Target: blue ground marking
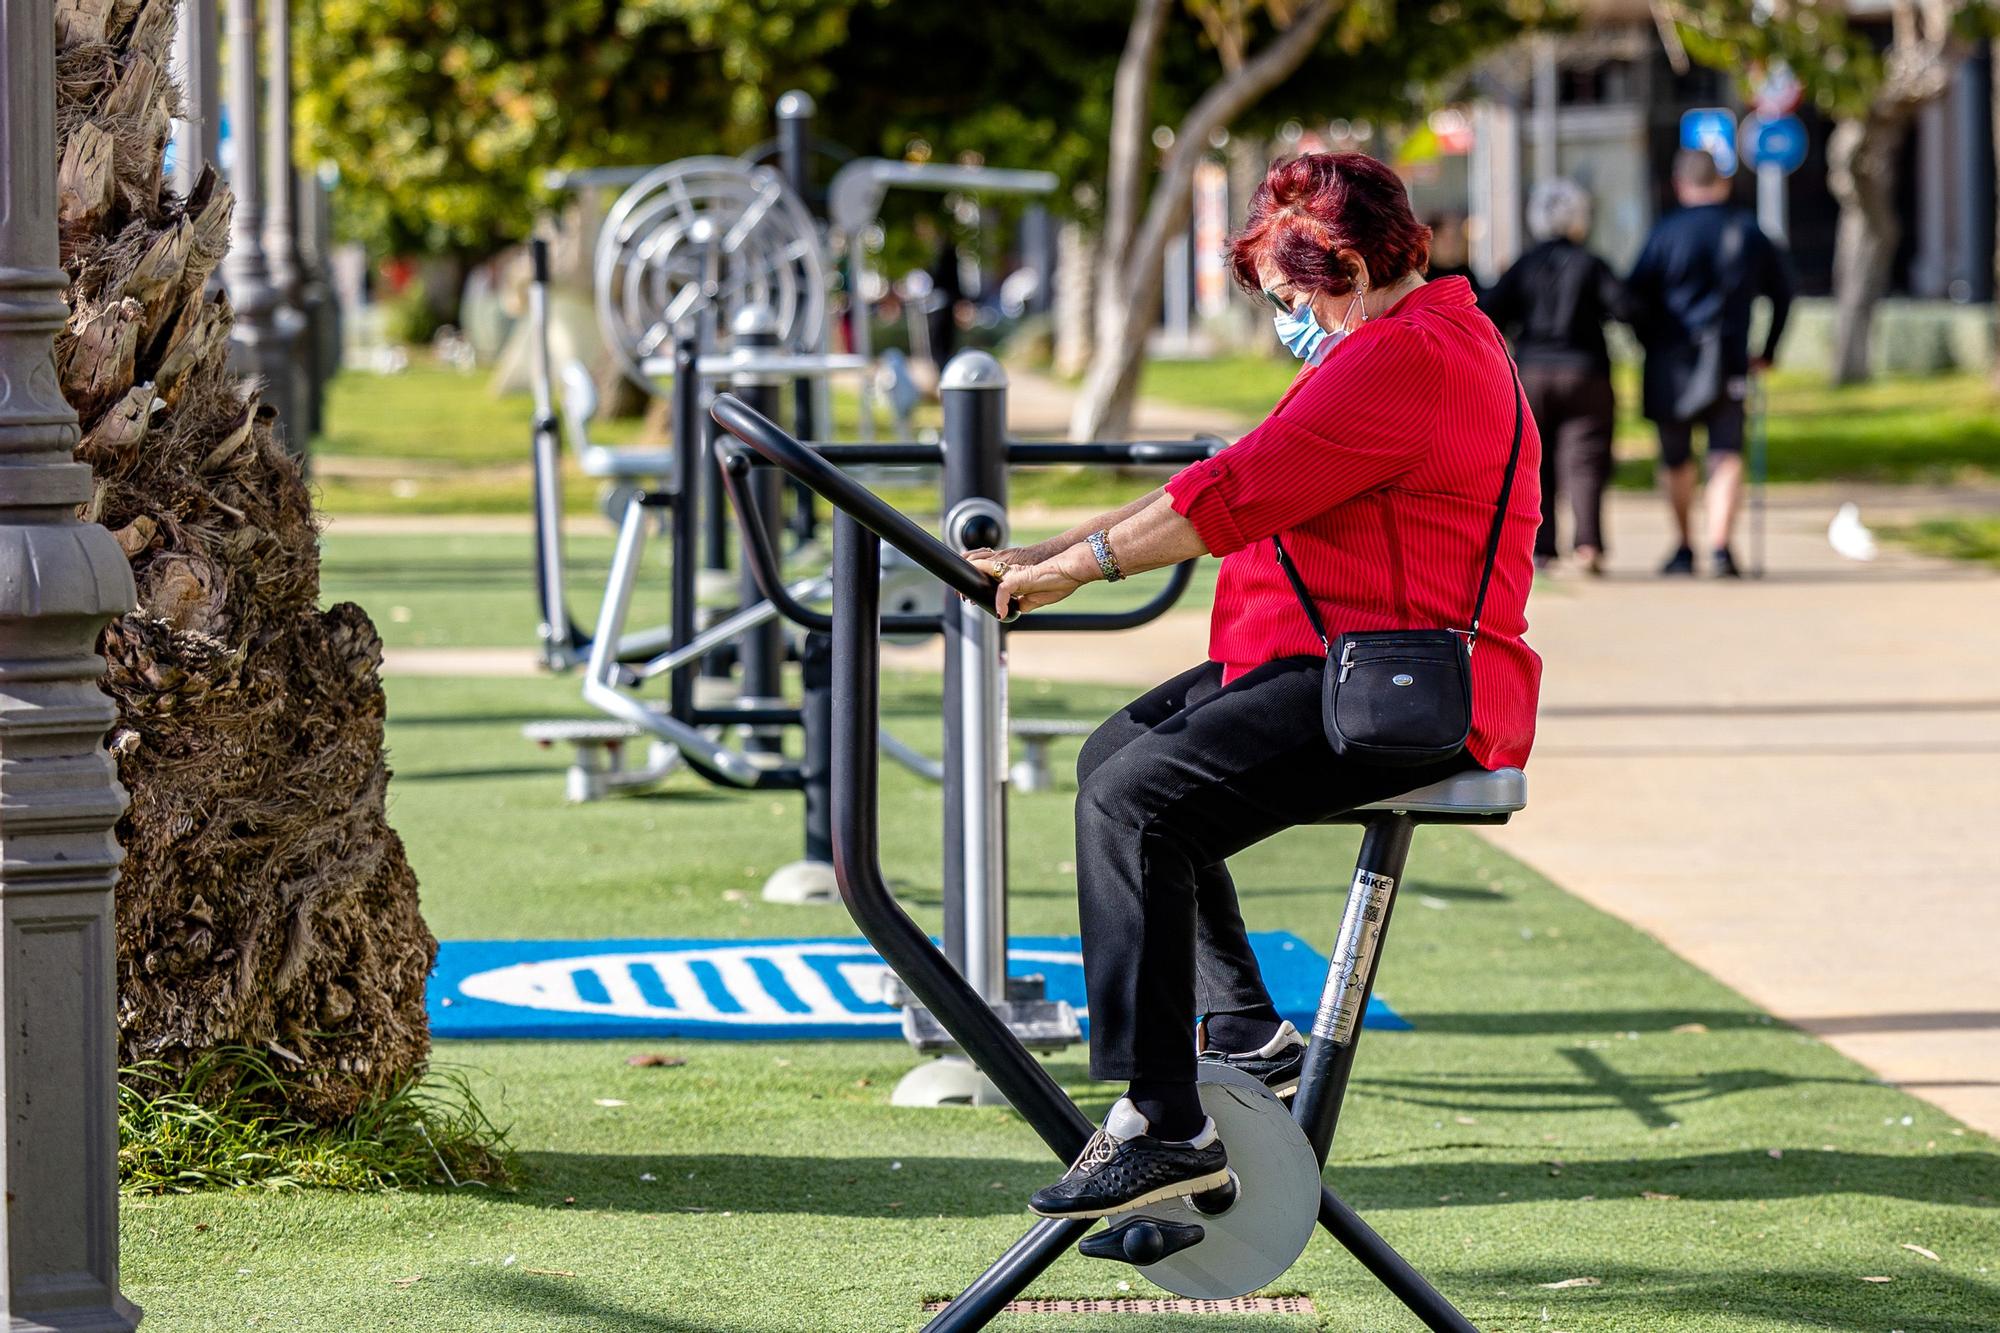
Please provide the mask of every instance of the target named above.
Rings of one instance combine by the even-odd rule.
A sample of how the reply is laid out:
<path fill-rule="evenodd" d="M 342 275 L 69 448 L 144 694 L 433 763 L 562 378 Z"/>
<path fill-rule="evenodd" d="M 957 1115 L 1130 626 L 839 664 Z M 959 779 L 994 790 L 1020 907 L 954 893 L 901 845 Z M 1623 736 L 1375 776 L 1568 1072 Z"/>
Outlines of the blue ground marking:
<path fill-rule="evenodd" d="M 614 1038 L 801 1039 L 894 1037 L 900 1033 L 900 1014 L 877 999 L 886 968 L 860 939 L 793 938 L 750 940 L 535 940 L 447 941 L 441 944 L 428 995 L 432 1035 L 441 1038 Z M 1282 1014 L 1308 1029 L 1324 982 L 1327 960 L 1290 932 L 1258 932 L 1250 936 L 1267 984 Z M 1040 973 L 1047 979 L 1049 996 L 1074 1005 L 1088 1030 L 1079 942 L 1076 937 L 1017 937 L 1010 942 L 1009 971 L 1016 975 Z M 1373 1030 L 1408 1030 L 1411 1025 L 1378 999 L 1371 999 L 1365 1022 Z"/>

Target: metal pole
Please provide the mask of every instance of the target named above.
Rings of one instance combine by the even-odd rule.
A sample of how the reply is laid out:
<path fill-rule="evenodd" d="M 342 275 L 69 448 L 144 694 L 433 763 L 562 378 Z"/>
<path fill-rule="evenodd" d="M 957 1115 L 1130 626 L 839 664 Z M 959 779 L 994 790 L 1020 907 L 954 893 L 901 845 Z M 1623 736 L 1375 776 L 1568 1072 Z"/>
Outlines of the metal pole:
<path fill-rule="evenodd" d="M 234 313 L 232 369 L 263 379 L 262 397 L 277 413 L 281 439 L 298 429 L 292 389 L 294 362 L 285 323 L 280 316 L 281 297 L 274 285 L 263 241 L 264 221 L 258 65 L 257 0 L 228 0 L 229 88 L 232 154 L 230 175 L 236 201 L 232 217 L 229 253 L 223 263 L 224 282 Z"/>
<path fill-rule="evenodd" d="M 984 998 L 995 1003 L 1006 999 L 1006 731 L 1001 629 L 994 617 L 968 603 L 957 603 L 958 614 L 945 616 L 944 651 L 944 940 L 947 954 Z M 946 515 L 946 541 L 967 545 L 1004 545 L 1007 486 L 1005 425 L 1006 373 L 991 355 L 969 350 L 953 358 L 939 380 L 943 415 L 942 505 Z"/>
<path fill-rule="evenodd" d="M 829 635 L 809 632 L 803 640 L 800 657 L 802 693 L 801 716 L 801 780 L 804 799 L 804 861 L 830 866 L 833 857 L 831 814 L 832 641 Z"/>
<path fill-rule="evenodd" d="M 183 0 L 178 17 L 174 51 L 187 116 L 181 121 L 174 137 L 174 190 L 187 197 L 206 166 L 217 164 L 220 112 L 220 74 L 218 58 L 218 18 L 216 0 Z"/>
<path fill-rule="evenodd" d="M 118 1333 L 136 1328 L 140 1312 L 118 1293 L 117 1064 L 113 891 L 122 855 L 112 833 L 125 798 L 102 740 L 117 713 L 97 684 L 105 667 L 94 646 L 104 624 L 136 603 L 128 562 L 103 526 L 78 522 L 77 509 L 92 494 L 91 470 L 71 457 L 80 435 L 77 416 L 60 394 L 52 342 L 67 318 L 57 227 L 53 12 L 49 0 L 0 0 L 0 283 L 0 438 L 0 809 L 0 1114 L 0 1323 L 17 1333 L 55 1330 Z"/>
<path fill-rule="evenodd" d="M 697 367 L 700 346 L 692 336 L 677 336 L 674 343 L 674 373 L 670 402 L 675 470 L 679 482 L 669 502 L 670 584 L 670 640 L 677 647 L 691 642 L 698 631 L 697 479 L 701 474 L 707 423 L 701 408 L 701 392 Z M 694 669 L 681 665 L 669 674 L 669 715 L 686 723 L 694 712 Z"/>
<path fill-rule="evenodd" d="M 1414 827 L 1408 815 L 1391 813 L 1368 820 L 1313 1029 L 1313 1038 L 1293 1107 L 1295 1119 L 1307 1135 L 1321 1164 L 1327 1161 L 1348 1082 L 1395 895 L 1406 862 Z"/>
<path fill-rule="evenodd" d="M 1533 39 L 1532 108 L 1534 124 L 1534 180 L 1538 183 L 1554 178 L 1559 174 L 1559 69 L 1557 57 L 1557 39 L 1547 34 Z"/>
<path fill-rule="evenodd" d="M 1321 1225 L 1434 1333 L 1479 1333 L 1478 1329 L 1337 1195 L 1323 1186 L 1318 1217 Z"/>
<path fill-rule="evenodd" d="M 1756 189 L 1758 220 L 1761 229 L 1774 241 L 1781 245 L 1786 244 L 1788 231 L 1786 174 L 1777 164 L 1763 163 L 1756 168 Z"/>
<path fill-rule="evenodd" d="M 749 630 L 738 641 L 738 659 L 741 665 L 738 703 L 748 708 L 781 704 L 785 630 L 775 617 L 766 624 Z M 776 316 L 767 306 L 749 305 L 736 312 L 731 329 L 733 347 L 748 349 L 771 349 L 778 342 Z M 754 469 L 745 480 L 746 491 L 759 512 L 766 533 L 778 526 L 782 476 L 772 468 Z M 731 390 L 748 405 L 767 416 L 775 415 L 779 393 L 777 381 L 757 374 L 739 374 L 732 377 Z M 763 597 L 754 569 L 754 561 L 746 550 L 739 562 L 739 603 L 746 607 L 756 605 Z M 774 732 L 753 733 L 744 747 L 750 751 L 774 754 L 783 753 L 782 739 Z M 739 540 L 747 547 L 751 539 L 748 524 L 739 524 Z M 718 510 L 724 499 L 718 495 Z"/>
<path fill-rule="evenodd" d="M 268 0 L 269 68 L 267 72 L 269 121 L 265 144 L 268 205 L 265 220 L 265 237 L 273 286 L 280 296 L 275 317 L 285 336 L 290 354 L 293 402 L 298 416 L 291 439 L 301 454 L 319 432 L 319 379 L 311 371 L 313 343 L 303 309 L 303 272 L 298 259 L 298 231 L 296 217 L 297 182 L 293 165 L 291 21 L 290 0 Z"/>
<path fill-rule="evenodd" d="M 817 218 L 821 213 L 814 189 L 811 170 L 812 119 L 817 109 L 812 98 L 801 90 L 791 90 L 780 96 L 776 105 L 777 133 L 780 171 L 790 188 Z M 812 379 L 801 377 L 793 381 L 793 432 L 799 439 L 814 440 L 825 438 L 818 411 L 818 386 Z M 814 540 L 817 533 L 816 498 L 811 490 L 795 482 L 792 487 L 793 511 L 790 526 L 796 540 L 802 544 Z"/>

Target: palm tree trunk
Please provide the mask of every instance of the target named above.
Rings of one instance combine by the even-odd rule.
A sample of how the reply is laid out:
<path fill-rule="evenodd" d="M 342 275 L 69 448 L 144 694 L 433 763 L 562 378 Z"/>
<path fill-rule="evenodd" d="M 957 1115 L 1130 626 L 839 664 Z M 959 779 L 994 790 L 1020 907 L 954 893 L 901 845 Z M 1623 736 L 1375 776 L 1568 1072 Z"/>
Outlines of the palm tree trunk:
<path fill-rule="evenodd" d="M 157 1060 L 180 1066 L 218 1045 L 261 1046 L 290 1077 L 290 1111 L 335 1120 L 423 1067 L 429 1047 L 422 993 L 436 945 L 418 912 L 415 877 L 386 816 L 380 643 L 366 614 L 350 603 L 319 610 L 318 522 L 296 461 L 277 443 L 257 386 L 225 369 L 232 315 L 226 296 L 203 293 L 227 246 L 233 197 L 209 168 L 184 199 L 162 182 L 162 151 L 179 94 L 167 70 L 175 0 L 57 0 L 59 210 L 71 319 L 57 341 L 58 375 L 84 431 L 78 454 L 96 476 L 86 516 L 111 528 L 132 568 L 141 606 L 108 626 L 100 643 L 119 716 L 110 741 L 132 804 L 118 827 L 127 855 L 116 906 L 121 1062 Z"/>

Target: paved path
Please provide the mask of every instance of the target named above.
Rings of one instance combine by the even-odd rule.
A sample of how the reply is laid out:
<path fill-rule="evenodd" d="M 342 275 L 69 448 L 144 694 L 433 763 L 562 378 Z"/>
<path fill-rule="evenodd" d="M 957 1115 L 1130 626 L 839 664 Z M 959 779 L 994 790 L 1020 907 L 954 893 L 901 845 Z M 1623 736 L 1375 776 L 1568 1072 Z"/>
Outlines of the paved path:
<path fill-rule="evenodd" d="M 1008 427 L 1013 434 L 1025 437 L 1067 437 L 1075 391 L 1071 387 L 1046 375 L 1014 366 L 1008 366 Z M 1135 408 L 1133 438 L 1179 438 L 1202 433 L 1214 433 L 1233 440 L 1257 423 L 1230 412 L 1143 398 Z"/>

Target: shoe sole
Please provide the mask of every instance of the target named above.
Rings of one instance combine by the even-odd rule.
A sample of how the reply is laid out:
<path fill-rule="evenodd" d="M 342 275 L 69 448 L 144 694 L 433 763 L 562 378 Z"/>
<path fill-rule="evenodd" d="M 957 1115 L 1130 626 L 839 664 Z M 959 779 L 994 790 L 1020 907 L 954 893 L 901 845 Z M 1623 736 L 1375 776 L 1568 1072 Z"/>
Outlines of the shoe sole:
<path fill-rule="evenodd" d="M 1047 1212 L 1030 1205 L 1030 1211 L 1039 1216 L 1059 1220 L 1104 1218 L 1143 1208 L 1168 1199 L 1202 1193 L 1226 1185 L 1231 1177 L 1226 1167 L 1217 1172 L 1156 1190 L 1109 1208 L 1054 1212 Z"/>

